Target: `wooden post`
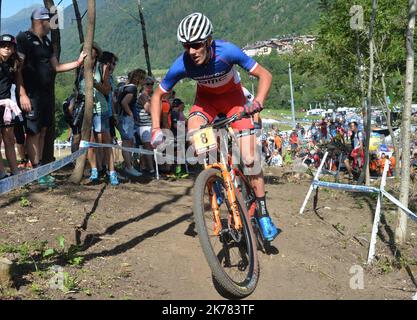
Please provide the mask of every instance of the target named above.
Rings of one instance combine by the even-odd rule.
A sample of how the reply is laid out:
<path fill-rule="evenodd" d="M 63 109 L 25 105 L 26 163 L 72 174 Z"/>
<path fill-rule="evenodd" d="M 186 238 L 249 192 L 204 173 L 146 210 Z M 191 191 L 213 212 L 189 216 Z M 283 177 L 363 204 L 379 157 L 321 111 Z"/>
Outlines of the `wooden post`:
<path fill-rule="evenodd" d="M 359 183 L 363 183 L 364 179 L 367 186 L 371 185 L 370 184 L 370 178 L 369 161 L 370 157 L 369 150 L 371 133 L 372 127 L 371 129 L 372 97 L 373 86 L 374 70 L 375 66 L 374 61 L 374 28 L 377 10 L 377 0 L 372 0 L 372 10 L 371 21 L 368 38 L 369 40 L 370 62 L 368 83 L 367 104 L 366 113 L 365 126 L 366 134 L 364 148 L 365 156 L 364 163 L 361 174 L 359 179 Z"/>
<path fill-rule="evenodd" d="M 145 53 L 145 57 L 147 66 L 148 75 L 152 77 L 152 73 L 151 66 L 149 52 L 149 48 L 147 40 L 146 27 L 141 5 L 141 0 L 137 0 L 139 13 L 141 26 L 142 30 L 143 40 L 143 45 Z"/>
<path fill-rule="evenodd" d="M 0 287 L 9 288 L 12 283 L 12 267 L 13 263 L 9 260 L 5 258 L 0 258 Z"/>
<path fill-rule="evenodd" d="M 95 31 L 96 13 L 96 0 L 88 0 L 88 19 L 87 32 L 83 50 L 88 54 L 84 66 L 84 76 L 86 84 L 85 97 L 85 113 L 83 119 L 81 138 L 84 141 L 90 141 L 92 122 L 94 100 L 93 93 L 93 72 L 92 49 Z M 77 159 L 76 166 L 70 180 L 73 183 L 79 184 L 83 177 L 87 155 L 86 154 Z"/>
<path fill-rule="evenodd" d="M 78 4 L 77 0 L 72 0 L 74 11 L 77 23 L 77 25 L 79 36 L 80 44 L 84 43 L 84 37 L 82 23 L 82 18 L 80 13 Z"/>

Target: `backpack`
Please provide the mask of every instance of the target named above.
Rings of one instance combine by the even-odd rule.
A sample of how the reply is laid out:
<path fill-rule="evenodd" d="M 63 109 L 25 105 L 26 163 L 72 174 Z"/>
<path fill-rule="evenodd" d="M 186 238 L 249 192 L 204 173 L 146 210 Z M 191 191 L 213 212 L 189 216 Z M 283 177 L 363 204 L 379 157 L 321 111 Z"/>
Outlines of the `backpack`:
<path fill-rule="evenodd" d="M 125 83 L 121 82 L 123 83 L 119 83 L 118 87 L 116 89 L 113 93 L 113 114 L 116 115 L 120 115 L 122 111 L 121 100 L 122 93 L 125 86 Z"/>

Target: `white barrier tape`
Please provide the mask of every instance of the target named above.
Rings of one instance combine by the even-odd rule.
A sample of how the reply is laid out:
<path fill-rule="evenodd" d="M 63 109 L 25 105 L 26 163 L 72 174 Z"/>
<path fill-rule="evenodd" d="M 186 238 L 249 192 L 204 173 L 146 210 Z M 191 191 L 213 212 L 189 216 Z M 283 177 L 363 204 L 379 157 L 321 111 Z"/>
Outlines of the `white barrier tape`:
<path fill-rule="evenodd" d="M 355 185 L 341 184 L 337 183 L 333 183 L 316 180 L 313 180 L 313 185 L 317 187 L 324 187 L 326 188 L 339 190 L 356 192 L 373 193 L 379 193 L 380 189 L 373 187 Z"/>
<path fill-rule="evenodd" d="M 140 148 L 135 148 L 123 147 L 119 145 L 109 144 L 94 143 L 94 142 L 81 141 L 80 144 L 80 148 L 91 148 L 89 147 L 96 148 L 102 148 L 100 147 L 109 148 L 113 148 L 128 152 L 139 154 L 149 155 L 153 155 L 155 153 L 154 152 Z"/>
<path fill-rule="evenodd" d="M 113 148 L 132 153 L 155 156 L 153 151 L 146 150 L 142 148 L 134 148 L 124 147 L 119 145 L 109 144 L 105 144 L 89 142 L 83 140 L 81 141 L 80 142 L 80 148 L 102 148 L 100 147 L 109 148 Z M 156 152 L 157 155 L 166 158 L 167 160 L 174 161 L 177 159 L 174 156 L 164 155 L 160 152 Z M 199 158 L 191 157 L 190 157 L 186 159 L 189 162 L 197 162 Z"/>
<path fill-rule="evenodd" d="M 42 177 L 47 175 L 58 170 L 72 162 L 87 152 L 87 149 L 80 149 L 74 153 L 62 159 L 42 166 L 28 171 L 15 176 L 10 177 L 0 181 L 0 195 L 6 193 L 35 181 Z"/>
<path fill-rule="evenodd" d="M 409 217 L 411 219 L 416 222 L 417 222 L 417 215 L 410 210 L 406 207 L 398 200 L 393 196 L 386 191 L 385 190 L 381 190 L 382 194 L 389 200 L 397 206 L 406 213 Z"/>

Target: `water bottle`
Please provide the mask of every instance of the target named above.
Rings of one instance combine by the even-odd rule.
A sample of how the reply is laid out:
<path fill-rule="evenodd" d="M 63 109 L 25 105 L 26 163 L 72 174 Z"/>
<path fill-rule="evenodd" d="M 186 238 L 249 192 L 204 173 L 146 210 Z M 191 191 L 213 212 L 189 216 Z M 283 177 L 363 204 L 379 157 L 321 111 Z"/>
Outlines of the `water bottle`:
<path fill-rule="evenodd" d="M 221 186 L 219 181 L 216 181 L 213 186 L 214 190 L 216 195 L 217 203 L 219 206 L 224 203 L 223 202 L 224 200 L 222 195 Z"/>

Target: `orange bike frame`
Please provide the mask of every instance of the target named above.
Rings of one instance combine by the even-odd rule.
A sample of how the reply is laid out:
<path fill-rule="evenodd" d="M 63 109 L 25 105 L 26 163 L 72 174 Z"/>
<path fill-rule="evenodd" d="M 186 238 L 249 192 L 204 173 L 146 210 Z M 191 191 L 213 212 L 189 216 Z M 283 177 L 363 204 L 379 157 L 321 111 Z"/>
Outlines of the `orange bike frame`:
<path fill-rule="evenodd" d="M 224 181 L 228 200 L 231 205 L 233 222 L 234 222 L 234 226 L 237 230 L 241 230 L 243 226 L 238 207 L 238 203 L 236 195 L 237 190 L 234 185 L 231 173 L 228 170 L 226 163 L 218 162 L 213 164 L 206 164 L 204 168 L 208 169 L 212 168 L 220 170 Z M 219 234 L 221 230 L 220 212 L 215 193 L 212 193 L 210 189 L 209 192 L 211 199 L 211 203 L 215 225 L 214 228 L 215 235 Z M 233 128 L 232 130 L 229 126 L 228 130 L 230 135 L 234 137 Z M 233 167 L 232 158 L 228 156 L 228 160 L 231 167 Z M 255 211 L 255 207 L 251 206 L 250 211 L 254 215 Z M 235 172 L 239 171 L 238 175 L 244 177 L 240 171 L 236 169 L 231 169 Z"/>
<path fill-rule="evenodd" d="M 207 165 L 206 169 L 214 168 L 220 170 L 224 181 L 228 200 L 231 205 L 232 209 L 233 218 L 234 226 L 237 230 L 241 230 L 243 227 L 238 208 L 237 197 L 236 199 L 235 189 L 232 177 L 230 173 L 225 165 L 221 163 L 214 163 L 216 164 Z M 215 194 L 211 195 L 211 204 L 213 212 L 215 224 L 215 234 L 218 235 L 221 229 L 220 217 L 220 213 Z"/>

